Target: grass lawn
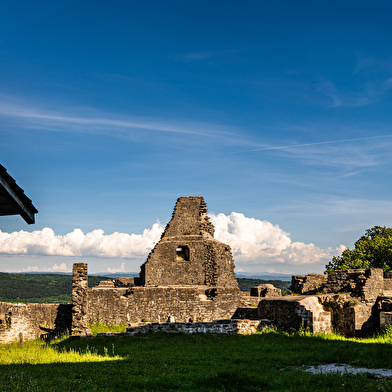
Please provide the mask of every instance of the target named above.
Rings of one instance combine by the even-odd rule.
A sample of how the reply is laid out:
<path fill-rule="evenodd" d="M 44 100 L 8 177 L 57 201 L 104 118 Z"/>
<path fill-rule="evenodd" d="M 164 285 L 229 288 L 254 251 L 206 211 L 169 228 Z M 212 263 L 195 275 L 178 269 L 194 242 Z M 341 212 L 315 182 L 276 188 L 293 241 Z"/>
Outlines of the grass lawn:
<path fill-rule="evenodd" d="M 387 333 L 377 338 L 360 340 L 346 339 L 332 334 L 315 336 L 305 333 L 290 334 L 272 331 L 251 335 L 208 335 L 160 334 L 130 337 L 98 337 L 91 339 L 74 339 L 64 338 L 47 346 L 38 341 L 7 345 L 0 345 L 0 391 L 179 391 L 392 391 L 392 381 L 375 379 L 368 375 L 314 375 L 297 370 L 300 366 L 334 363 L 373 368 L 392 368 L 392 333 Z"/>

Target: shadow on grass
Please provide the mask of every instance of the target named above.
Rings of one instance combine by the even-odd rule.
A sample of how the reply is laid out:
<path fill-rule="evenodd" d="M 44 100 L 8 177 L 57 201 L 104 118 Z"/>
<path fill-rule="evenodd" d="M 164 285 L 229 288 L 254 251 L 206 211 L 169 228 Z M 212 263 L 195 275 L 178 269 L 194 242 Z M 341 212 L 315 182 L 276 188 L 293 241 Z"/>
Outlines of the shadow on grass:
<path fill-rule="evenodd" d="M 102 356 L 102 362 L 68 362 L 33 365 L 4 365 L 0 367 L 0 383 L 2 391 L 32 390 L 59 391 L 86 391 L 112 390 L 123 391 L 278 391 L 334 391 L 338 390 L 353 391 L 392 391 L 391 381 L 376 380 L 366 375 L 315 375 L 303 372 L 297 368 L 306 365 L 313 365 L 339 362 L 359 366 L 392 368 L 392 345 L 340 340 L 329 340 L 323 337 L 311 336 L 286 335 L 277 333 L 246 335 L 169 335 L 161 334 L 131 337 L 107 337 L 79 340 L 67 339 L 50 346 L 62 354 L 93 352 Z"/>

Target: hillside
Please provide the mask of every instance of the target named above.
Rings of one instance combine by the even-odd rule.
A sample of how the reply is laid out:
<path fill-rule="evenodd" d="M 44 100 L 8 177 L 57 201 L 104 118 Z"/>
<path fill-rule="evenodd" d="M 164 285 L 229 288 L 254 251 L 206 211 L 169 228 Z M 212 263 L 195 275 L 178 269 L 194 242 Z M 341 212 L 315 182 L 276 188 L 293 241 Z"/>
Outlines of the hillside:
<path fill-rule="evenodd" d="M 38 274 L 19 273 L 15 274 L 9 273 L 0 273 L 0 301 L 7 302 L 38 303 L 67 303 L 71 302 L 72 276 L 64 274 Z M 238 283 L 241 291 L 250 291 L 250 288 L 260 284 L 268 283 L 287 291 L 291 282 L 276 280 L 269 280 L 245 278 L 237 278 Z M 100 281 L 110 279 L 107 277 L 89 275 L 88 282 L 89 288 L 94 286 Z"/>
<path fill-rule="evenodd" d="M 269 280 L 250 278 L 237 278 L 237 280 L 239 287 L 241 291 L 250 291 L 251 288 L 257 285 L 264 284 L 271 284 L 278 288 L 282 289 L 282 294 L 284 290 L 284 292 L 288 292 L 291 282 L 287 281 L 277 280 Z"/>
<path fill-rule="evenodd" d="M 60 274 L 34 274 L 22 273 L 18 274 L 6 273 L 0 273 L 0 301 L 7 302 L 38 303 L 66 303 L 71 302 L 72 279 L 72 275 Z M 99 281 L 109 279 L 101 276 L 89 276 L 88 283 L 90 288 L 95 286 Z"/>

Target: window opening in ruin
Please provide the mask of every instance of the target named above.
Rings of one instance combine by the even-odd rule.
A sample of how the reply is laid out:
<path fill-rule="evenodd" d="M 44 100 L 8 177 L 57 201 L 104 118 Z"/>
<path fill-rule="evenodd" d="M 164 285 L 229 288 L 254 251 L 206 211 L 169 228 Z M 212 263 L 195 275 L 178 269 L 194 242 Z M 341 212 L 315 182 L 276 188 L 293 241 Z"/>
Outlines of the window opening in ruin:
<path fill-rule="evenodd" d="M 189 247 L 185 245 L 179 245 L 176 250 L 176 261 L 189 261 L 189 256 L 190 252 L 189 251 Z"/>

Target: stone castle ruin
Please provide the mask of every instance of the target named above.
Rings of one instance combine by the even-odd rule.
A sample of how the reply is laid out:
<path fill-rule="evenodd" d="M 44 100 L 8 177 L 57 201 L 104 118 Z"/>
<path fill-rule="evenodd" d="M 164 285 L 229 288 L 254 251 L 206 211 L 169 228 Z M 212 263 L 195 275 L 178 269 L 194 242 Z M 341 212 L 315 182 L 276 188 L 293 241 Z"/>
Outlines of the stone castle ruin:
<path fill-rule="evenodd" d="M 202 285 L 210 287 L 215 287 L 238 289 L 238 285 L 234 273 L 234 263 L 229 246 L 214 239 L 214 228 L 207 215 L 207 207 L 203 197 L 182 197 L 177 200 L 171 220 L 167 225 L 159 241 L 149 255 L 146 262 L 142 265 L 140 276 L 141 284 L 145 286 Z"/>
<path fill-rule="evenodd" d="M 88 332 L 87 325 L 96 322 L 107 324 L 115 324 L 145 321 L 154 322 L 166 321 L 170 318 L 180 322 L 210 321 L 231 318 L 240 304 L 240 293 L 234 272 L 234 263 L 229 246 L 214 239 L 214 228 L 207 215 L 206 203 L 202 197 L 181 197 L 177 201 L 173 214 L 160 239 L 148 256 L 147 261 L 142 265 L 139 278 L 125 278 L 101 282 L 95 288 L 87 289 L 87 265 L 82 263 L 74 264 L 73 283 L 73 330 L 83 334 Z"/>
<path fill-rule="evenodd" d="M 77 335 L 86 335 L 90 333 L 88 326 L 95 323 L 112 324 L 129 324 L 128 335 L 153 331 L 178 332 L 250 333 L 267 325 L 274 324 L 281 328 L 292 330 L 306 328 L 315 333 L 334 331 L 347 336 L 366 336 L 392 322 L 392 275 L 384 278 L 382 269 L 350 270 L 339 270 L 327 275 L 304 275 L 292 277 L 291 294 L 282 296 L 280 290 L 269 284 L 256 286 L 248 293 L 240 292 L 234 273 L 234 263 L 230 247 L 214 239 L 214 228 L 207 215 L 206 203 L 202 197 L 182 197 L 177 200 L 172 217 L 161 237 L 142 266 L 139 276 L 103 281 L 93 288 L 88 287 L 87 263 L 77 263 L 73 265 L 72 304 L 57 305 L 41 304 L 16 304 L 0 303 L 0 342 L 9 342 L 18 338 L 35 338 L 44 332 L 55 333 L 67 330 Z"/>

